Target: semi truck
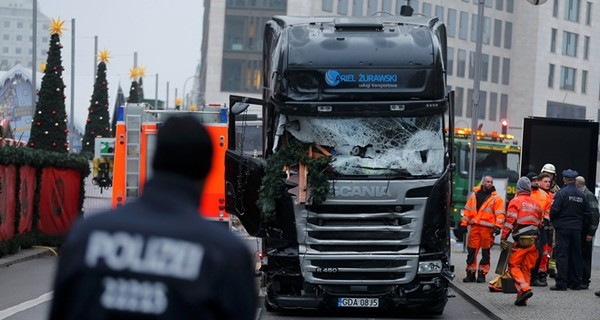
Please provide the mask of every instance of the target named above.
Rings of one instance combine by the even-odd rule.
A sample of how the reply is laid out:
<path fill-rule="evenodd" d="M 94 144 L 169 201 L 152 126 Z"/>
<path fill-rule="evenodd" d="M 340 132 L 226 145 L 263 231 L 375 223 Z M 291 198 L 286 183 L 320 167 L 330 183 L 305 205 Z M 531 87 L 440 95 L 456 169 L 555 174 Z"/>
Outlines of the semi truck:
<path fill-rule="evenodd" d="M 261 283 L 265 291 L 265 305 L 268 310 L 365 308 L 371 310 L 404 309 L 441 315 L 447 302 L 448 286 L 454 274 L 451 262 L 449 218 L 453 163 L 453 93 L 446 88 L 446 28 L 436 17 L 390 15 L 365 17 L 309 17 L 275 16 L 265 24 L 263 47 L 262 98 L 230 96 L 228 145 L 225 168 L 226 211 L 240 219 L 249 234 L 261 239 L 260 267 Z M 262 147 L 259 156 L 244 147 L 243 123 L 251 111 L 260 114 L 262 125 Z"/>
<path fill-rule="evenodd" d="M 477 140 L 476 145 L 475 175 L 476 183 L 484 176 L 491 176 L 497 180 L 503 179 L 507 182 L 502 195 L 507 204 L 516 194 L 516 183 L 519 177 L 521 148 L 514 136 L 493 131 L 489 132 L 478 130 L 475 134 Z M 452 203 L 451 207 L 452 217 L 451 226 L 457 241 L 462 242 L 465 235 L 458 227 L 462 218 L 462 214 L 467 198 L 472 191 L 473 187 L 468 185 L 470 158 L 471 134 L 472 130 L 468 128 L 454 128 L 454 161 L 456 168 L 453 173 Z"/>
<path fill-rule="evenodd" d="M 586 185 L 589 190 L 594 192 L 596 188 L 596 173 L 598 150 L 598 141 L 599 125 L 596 121 L 561 118 L 537 117 L 528 117 L 523 120 L 522 153 L 522 159 L 521 176 L 525 175 L 529 172 L 540 172 L 543 166 L 549 162 L 556 167 L 556 182 L 562 187 L 562 171 L 566 169 L 573 169 L 586 179 Z"/>

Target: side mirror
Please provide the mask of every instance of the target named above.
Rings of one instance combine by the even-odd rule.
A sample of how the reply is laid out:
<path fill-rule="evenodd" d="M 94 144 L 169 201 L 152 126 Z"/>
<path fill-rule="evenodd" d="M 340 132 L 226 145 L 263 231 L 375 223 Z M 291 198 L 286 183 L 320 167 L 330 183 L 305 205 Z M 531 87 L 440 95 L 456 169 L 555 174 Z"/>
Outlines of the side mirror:
<path fill-rule="evenodd" d="M 242 102 L 237 102 L 232 106 L 231 111 L 231 113 L 235 114 L 233 115 L 238 115 L 246 111 L 250 104 Z"/>

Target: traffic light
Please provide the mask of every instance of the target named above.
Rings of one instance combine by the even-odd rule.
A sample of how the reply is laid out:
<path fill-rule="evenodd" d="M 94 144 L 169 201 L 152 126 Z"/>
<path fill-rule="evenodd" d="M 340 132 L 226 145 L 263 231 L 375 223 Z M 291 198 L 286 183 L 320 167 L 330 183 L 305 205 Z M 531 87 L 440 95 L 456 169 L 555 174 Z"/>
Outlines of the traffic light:
<path fill-rule="evenodd" d="M 508 120 L 506 119 L 502 119 L 501 122 L 501 128 L 502 126 L 501 132 L 504 136 L 505 135 L 507 134 Z"/>

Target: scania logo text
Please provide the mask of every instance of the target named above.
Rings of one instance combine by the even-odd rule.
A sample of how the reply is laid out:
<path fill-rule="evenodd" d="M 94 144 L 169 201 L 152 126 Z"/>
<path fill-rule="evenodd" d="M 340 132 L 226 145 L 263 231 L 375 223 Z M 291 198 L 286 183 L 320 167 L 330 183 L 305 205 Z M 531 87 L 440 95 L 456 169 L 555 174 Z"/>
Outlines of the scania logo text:
<path fill-rule="evenodd" d="M 392 195 L 388 187 L 384 186 L 334 186 L 334 195 L 338 197 L 364 197 L 387 198 L 391 198 Z"/>

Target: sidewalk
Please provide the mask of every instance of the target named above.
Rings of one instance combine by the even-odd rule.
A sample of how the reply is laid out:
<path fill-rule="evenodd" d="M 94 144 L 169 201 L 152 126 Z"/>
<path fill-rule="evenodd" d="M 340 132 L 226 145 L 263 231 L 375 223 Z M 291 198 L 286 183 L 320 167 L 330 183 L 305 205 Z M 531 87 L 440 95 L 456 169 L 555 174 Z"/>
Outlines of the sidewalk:
<path fill-rule="evenodd" d="M 455 267 L 455 278 L 450 284 L 456 292 L 477 306 L 480 310 L 493 319 L 524 319 L 528 320 L 537 319 L 551 320 L 556 319 L 600 319 L 600 298 L 595 296 L 594 292 L 600 289 L 600 268 L 597 264 L 600 260 L 600 247 L 594 247 L 594 259 L 590 289 L 586 290 L 550 291 L 549 287 L 555 284 L 554 279 L 548 278 L 548 287 L 532 287 L 534 295 L 527 301 L 527 306 L 521 307 L 513 305 L 517 294 L 507 294 L 500 292 L 490 292 L 488 288 L 489 282 L 496 276 L 494 272 L 501 249 L 495 244 L 491 251 L 491 270 L 486 279 L 486 283 L 465 283 L 461 281 L 466 275 L 465 271 L 467 254 L 463 250 L 463 244 L 453 242 L 451 260 Z M 481 256 L 479 252 L 478 262 Z"/>

